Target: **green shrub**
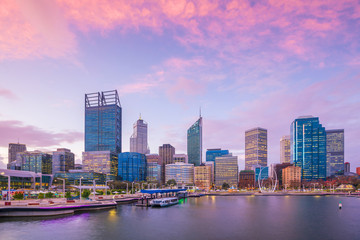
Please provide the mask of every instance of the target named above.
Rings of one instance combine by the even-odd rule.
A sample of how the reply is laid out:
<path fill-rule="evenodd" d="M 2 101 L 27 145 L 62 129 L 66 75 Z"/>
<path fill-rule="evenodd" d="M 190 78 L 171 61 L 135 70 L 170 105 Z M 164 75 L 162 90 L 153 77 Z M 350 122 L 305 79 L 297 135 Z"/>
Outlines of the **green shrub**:
<path fill-rule="evenodd" d="M 45 198 L 53 198 L 53 194 L 54 195 L 52 192 L 48 192 L 45 194 Z"/>
<path fill-rule="evenodd" d="M 71 192 L 69 191 L 65 193 L 65 198 L 69 199 L 73 196 L 71 196 Z"/>
<path fill-rule="evenodd" d="M 24 198 L 24 194 L 21 192 L 15 192 L 13 196 L 14 199 L 17 200 L 22 200 Z"/>
<path fill-rule="evenodd" d="M 39 193 L 38 198 L 40 199 L 44 199 L 44 193 Z"/>
<path fill-rule="evenodd" d="M 88 198 L 89 197 L 91 193 L 90 190 L 86 189 L 85 188 L 82 192 L 82 198 Z"/>

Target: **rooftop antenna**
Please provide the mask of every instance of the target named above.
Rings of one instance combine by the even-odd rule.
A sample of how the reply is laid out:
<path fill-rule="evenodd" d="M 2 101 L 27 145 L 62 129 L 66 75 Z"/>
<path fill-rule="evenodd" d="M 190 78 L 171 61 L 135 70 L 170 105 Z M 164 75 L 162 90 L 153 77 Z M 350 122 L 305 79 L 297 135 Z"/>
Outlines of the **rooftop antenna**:
<path fill-rule="evenodd" d="M 201 119 L 201 106 L 199 109 L 199 116 Z"/>
<path fill-rule="evenodd" d="M 140 115 L 139 120 L 141 120 L 141 112 Z"/>

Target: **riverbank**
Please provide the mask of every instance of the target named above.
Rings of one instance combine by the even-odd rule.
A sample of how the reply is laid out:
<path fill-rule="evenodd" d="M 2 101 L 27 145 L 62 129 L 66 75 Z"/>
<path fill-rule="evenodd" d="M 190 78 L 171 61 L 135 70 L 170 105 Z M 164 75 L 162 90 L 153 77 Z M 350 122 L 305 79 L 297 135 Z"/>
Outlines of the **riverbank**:
<path fill-rule="evenodd" d="M 206 196 L 335 196 L 356 197 L 360 197 L 360 193 L 350 193 L 352 194 L 346 193 L 340 193 L 320 192 L 260 192 L 211 192 L 209 193 L 205 193 Z"/>

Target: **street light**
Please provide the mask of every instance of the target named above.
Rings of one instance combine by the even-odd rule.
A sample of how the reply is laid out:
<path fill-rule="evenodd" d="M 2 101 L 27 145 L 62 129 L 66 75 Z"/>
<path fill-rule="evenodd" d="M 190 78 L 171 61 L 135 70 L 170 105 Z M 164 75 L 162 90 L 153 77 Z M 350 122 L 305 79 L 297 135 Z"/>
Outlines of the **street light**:
<path fill-rule="evenodd" d="M 81 188 L 83 176 L 82 178 L 81 176 L 80 181 L 80 187 L 79 191 L 80 191 L 79 201 L 81 202 L 82 188 Z"/>
<path fill-rule="evenodd" d="M 106 186 L 109 186 L 107 184 L 108 182 L 112 182 L 114 180 L 106 180 L 105 187 L 106 194 L 107 196 L 107 191 Z"/>
<path fill-rule="evenodd" d="M 65 179 L 61 178 L 56 178 L 63 181 L 63 196 L 65 199 Z"/>
<path fill-rule="evenodd" d="M 8 191 L 7 195 L 8 201 L 11 201 L 10 194 L 11 188 L 10 187 L 10 182 L 11 184 L 10 179 L 11 181 L 10 177 L 11 179 L 10 175 L 5 175 L 5 172 L 1 172 L 1 175 L 9 177 L 8 178 Z"/>

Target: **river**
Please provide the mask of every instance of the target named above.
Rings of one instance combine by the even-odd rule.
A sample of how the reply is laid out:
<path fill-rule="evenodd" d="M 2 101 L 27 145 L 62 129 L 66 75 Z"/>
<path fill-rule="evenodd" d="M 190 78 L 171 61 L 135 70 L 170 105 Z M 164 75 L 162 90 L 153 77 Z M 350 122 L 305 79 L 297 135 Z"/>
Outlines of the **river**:
<path fill-rule="evenodd" d="M 277 239 L 347 239 L 360 239 L 360 198 L 350 197 L 339 197 L 329 196 L 325 197 L 303 196 L 208 196 L 204 197 L 181 200 L 180 204 L 166 208 L 157 209 L 137 207 L 133 205 L 119 205 L 117 209 L 97 211 L 53 218 L 32 218 L 0 219 L 0 240 L 27 239 L 45 240 L 75 239 L 79 240 L 86 239 L 169 239 L 173 240 L 182 239 L 262 239 L 266 240 Z M 343 209 L 338 209 L 339 200 L 343 205 Z"/>

